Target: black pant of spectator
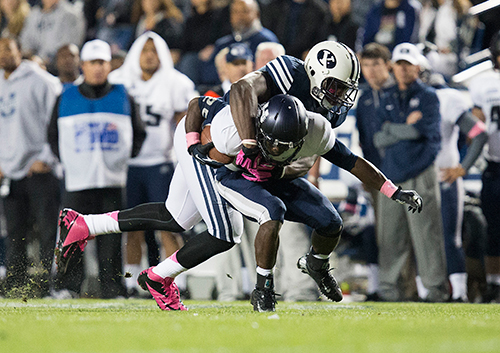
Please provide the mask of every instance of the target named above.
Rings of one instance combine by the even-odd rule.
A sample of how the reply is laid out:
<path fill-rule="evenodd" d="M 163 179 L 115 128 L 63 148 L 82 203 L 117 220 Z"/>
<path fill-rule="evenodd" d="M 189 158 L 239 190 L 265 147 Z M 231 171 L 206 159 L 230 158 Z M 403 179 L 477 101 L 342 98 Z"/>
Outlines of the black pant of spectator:
<path fill-rule="evenodd" d="M 101 298 L 113 298 L 126 295 L 126 291 L 122 281 L 122 247 L 121 234 L 110 234 L 98 237 L 93 241 L 97 241 L 97 252 L 99 271 L 99 279 Z M 121 209 L 123 208 L 123 188 L 103 188 L 101 189 L 92 189 L 73 192 L 66 192 L 63 197 L 63 207 L 71 208 L 83 214 L 99 214 Z M 80 294 L 82 284 L 84 277 L 84 267 L 81 255 L 72 257 L 68 266 L 68 270 L 64 276 L 59 276 L 57 280 L 57 289 L 67 289 Z"/>
<path fill-rule="evenodd" d="M 39 241 L 40 251 L 40 260 L 43 271 L 34 283 L 40 296 L 48 295 L 51 268 L 54 257 L 54 249 L 57 232 L 57 222 L 60 203 L 60 182 L 51 172 L 41 174 L 34 174 L 30 177 L 26 177 L 20 180 L 12 180 L 10 186 L 10 194 L 4 198 L 4 210 L 7 227 L 7 237 L 5 241 L 6 254 L 5 263 L 7 270 L 6 289 L 9 290 L 15 287 L 21 287 L 27 284 L 28 275 L 27 270 L 29 265 L 27 255 L 28 233 L 32 230 L 31 226 L 35 225 L 34 229 Z"/>

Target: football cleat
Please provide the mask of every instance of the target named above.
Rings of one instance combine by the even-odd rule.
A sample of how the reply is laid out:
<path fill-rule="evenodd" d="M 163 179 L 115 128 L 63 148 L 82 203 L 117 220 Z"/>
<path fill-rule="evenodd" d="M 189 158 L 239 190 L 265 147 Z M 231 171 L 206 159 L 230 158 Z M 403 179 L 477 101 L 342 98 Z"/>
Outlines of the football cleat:
<path fill-rule="evenodd" d="M 277 295 L 272 288 L 267 288 L 261 289 L 255 288 L 251 295 L 251 303 L 253 306 L 254 311 L 263 312 L 274 312 L 276 303 L 277 303 L 276 298 Z"/>
<path fill-rule="evenodd" d="M 329 299 L 336 302 L 340 302 L 343 298 L 342 292 L 338 283 L 334 277 L 331 273 L 331 269 L 329 267 L 329 263 L 325 261 L 325 265 L 319 270 L 313 270 L 309 265 L 306 254 L 299 259 L 297 263 L 297 267 L 304 273 L 309 275 L 317 284 L 322 294 L 323 294 Z"/>
<path fill-rule="evenodd" d="M 56 246 L 55 252 L 56 258 L 56 263 L 59 273 L 62 274 L 66 273 L 68 267 L 69 261 L 75 254 L 82 253 L 87 244 L 88 240 L 95 238 L 90 235 L 88 227 L 84 219 L 81 214 L 69 208 L 65 208 L 60 212 L 59 219 L 60 238 Z"/>
<path fill-rule="evenodd" d="M 152 271 L 153 267 L 150 267 L 139 274 L 137 281 L 141 288 L 150 292 L 160 309 L 165 310 L 188 310 L 186 306 L 181 302 L 179 290 L 173 278 L 167 277 L 163 279 Z"/>

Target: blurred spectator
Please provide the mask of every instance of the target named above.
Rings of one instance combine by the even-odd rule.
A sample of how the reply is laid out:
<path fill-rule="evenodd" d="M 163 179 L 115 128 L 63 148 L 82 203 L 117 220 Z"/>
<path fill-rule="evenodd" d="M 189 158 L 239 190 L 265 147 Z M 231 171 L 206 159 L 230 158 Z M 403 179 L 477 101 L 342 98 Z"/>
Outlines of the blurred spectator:
<path fill-rule="evenodd" d="M 168 47 L 164 40 L 154 32 L 146 32 L 135 41 L 128 53 L 123 66 L 109 75 L 110 82 L 123 84 L 139 105 L 142 119 L 146 126 L 147 136 L 139 154 L 128 162 L 129 166 L 127 180 L 127 207 L 131 208 L 139 204 L 150 202 L 161 202 L 166 201 L 174 169 L 173 135 L 178 122 L 185 115 L 189 101 L 196 96 L 194 89 L 194 83 L 187 77 L 174 68 Z M 142 247 L 145 237 L 145 231 L 127 232 L 126 258 L 124 271 L 131 273 L 132 277 L 125 280 L 129 294 L 138 293 L 137 277 L 141 269 Z M 161 237 L 166 258 L 181 247 L 176 236 L 169 232 L 161 231 Z M 156 249 L 155 256 L 150 256 L 149 266 L 157 265 L 160 259 L 154 231 L 147 231 L 146 234 L 149 254 L 152 246 Z"/>
<path fill-rule="evenodd" d="M 262 24 L 271 31 L 276 34 L 281 44 L 285 47 L 287 54 L 303 60 L 310 48 L 320 41 L 326 40 L 327 36 L 327 30 L 331 16 L 328 9 L 328 5 L 322 0 L 272 0 L 267 6 L 263 7 L 262 14 Z"/>
<path fill-rule="evenodd" d="M 439 180 L 440 181 L 443 227 L 446 255 L 448 274 L 452 290 L 451 300 L 458 302 L 467 302 L 467 280 L 465 256 L 462 246 L 462 227 L 465 193 L 462 178 L 472 166 L 477 158 L 481 155 L 484 144 L 488 141 L 484 123 L 471 114 L 471 107 L 460 91 L 446 87 L 444 79 L 440 74 L 432 72 L 427 62 L 422 56 L 422 63 L 426 69 L 421 76 L 424 81 L 435 88 L 440 103 L 441 125 L 441 148 L 436 160 L 436 165 L 440 169 Z M 470 142 L 467 153 L 461 162 L 458 146 L 459 132 L 466 136 Z"/>
<path fill-rule="evenodd" d="M 273 60 L 279 56 L 285 55 L 285 48 L 280 43 L 270 42 L 261 42 L 257 47 L 255 54 L 255 71 L 265 66 L 269 61 Z"/>
<path fill-rule="evenodd" d="M 123 50 L 119 50 L 112 54 L 111 63 L 111 71 L 113 71 L 121 67 L 123 64 L 127 54 L 128 53 Z"/>
<path fill-rule="evenodd" d="M 423 6 L 420 18 L 421 22 L 419 38 L 421 42 L 430 42 L 436 45 L 435 55 L 427 55 L 434 71 L 443 75 L 448 80 L 459 71 L 460 60 L 462 60 L 468 55 L 481 49 L 479 41 L 482 32 L 477 30 L 478 22 L 476 17 L 468 16 L 467 12 L 471 6 L 470 0 L 440 0 L 436 2 L 428 0 Z"/>
<path fill-rule="evenodd" d="M 183 17 L 182 13 L 177 7 L 172 0 L 139 0 L 141 4 L 140 11 L 140 18 L 136 30 L 135 37 L 138 37 L 147 31 L 153 31 L 160 35 L 166 42 L 170 50 L 170 54 L 175 65 L 179 60 L 182 37 L 183 21 Z"/>
<path fill-rule="evenodd" d="M 419 19 L 421 6 L 419 2 L 415 0 L 383 0 L 381 3 L 375 4 L 367 15 L 365 24 L 361 32 L 361 45 L 363 46 L 369 43 L 374 42 L 385 45 L 391 50 L 399 43 L 408 42 L 415 43 L 418 41 L 419 29 Z"/>
<path fill-rule="evenodd" d="M 474 106 L 473 113 L 486 123 L 488 134 L 488 147 L 485 155 L 487 162 L 487 166 L 482 175 L 481 206 L 487 222 L 487 228 L 485 266 L 488 289 L 483 298 L 483 302 L 495 302 L 500 303 L 500 190 L 500 79 L 500 31 L 494 35 L 490 45 L 491 58 L 494 66 L 494 70 L 483 73 L 474 78 L 469 85 L 469 89 Z"/>
<path fill-rule="evenodd" d="M 0 179 L 2 179 L 2 196 L 7 227 L 6 250 L 6 265 L 7 269 L 6 290 L 26 285 L 28 278 L 27 240 L 31 217 L 35 220 L 40 249 L 40 260 L 43 273 L 37 282 L 42 297 L 49 294 L 49 280 L 57 231 L 57 220 L 60 197 L 59 180 L 55 174 L 57 162 L 49 147 L 46 134 L 52 107 L 61 89 L 59 81 L 33 63 L 21 60 L 21 54 L 15 39 L 2 38 L 0 42 L 0 109 L 2 118 L 0 120 Z"/>
<path fill-rule="evenodd" d="M 84 83 L 67 87 L 58 98 L 53 108 L 48 137 L 53 152 L 61 159 L 65 172 L 65 184 L 66 192 L 63 197 L 63 206 L 95 213 L 109 212 L 122 206 L 122 197 L 126 181 L 128 159 L 138 154 L 145 138 L 145 131 L 133 98 L 128 95 L 124 86 L 111 84 L 107 80 L 110 70 L 111 50 L 108 44 L 100 40 L 93 40 L 84 45 L 81 52 L 81 66 L 84 78 Z M 122 282 L 122 267 L 121 234 L 114 234 L 97 242 L 99 272 L 100 294 L 102 298 L 112 298 L 127 295 Z M 70 271 L 58 278 L 58 289 L 65 289 L 80 293 L 83 276 L 83 266 L 81 252 L 70 266 Z"/>
<path fill-rule="evenodd" d="M 260 13 L 259 6 L 256 0 L 233 0 L 230 5 L 230 20 L 232 29 L 232 33 L 217 40 L 212 54 L 209 60 L 203 63 L 201 75 L 201 83 L 208 84 L 217 84 L 219 81 L 214 63 L 214 59 L 218 52 L 224 48 L 234 43 L 240 42 L 248 45 L 254 55 L 258 45 L 262 42 L 278 42 L 277 36 L 268 29 L 263 28 L 260 19 Z"/>
<path fill-rule="evenodd" d="M 400 301 L 405 299 L 399 284 L 402 270 L 414 251 L 418 273 L 424 286 L 428 291 L 427 296 L 421 299 L 432 302 L 442 302 L 448 300 L 449 295 L 441 214 L 440 194 L 435 164 L 435 159 L 440 149 L 440 118 L 438 98 L 434 90 L 419 80 L 420 64 L 421 55 L 417 47 L 409 43 L 402 43 L 394 48 L 392 55 L 393 70 L 397 85 L 389 89 L 383 97 L 381 110 L 383 122 L 382 130 L 374 134 L 374 142 L 382 157 L 380 169 L 385 175 L 403 188 L 414 188 L 425 201 L 425 206 L 420 214 L 409 214 L 404 206 L 393 202 L 387 198 L 379 197 L 377 211 L 377 235 L 379 250 L 379 269 L 380 289 L 379 294 L 385 301 Z"/>
<path fill-rule="evenodd" d="M 379 2 L 381 0 L 351 0 L 352 15 L 351 15 L 353 20 L 357 25 L 358 27 L 364 25 L 367 13 L 368 13 L 374 4 Z"/>
<path fill-rule="evenodd" d="M 327 30 L 328 40 L 332 40 L 344 43 L 352 49 L 355 50 L 357 32 L 359 27 L 357 23 L 354 22 L 352 15 L 351 0 L 330 0 L 329 3 L 330 14 L 332 19 Z"/>
<path fill-rule="evenodd" d="M 391 73 L 391 52 L 383 45 L 376 43 L 366 44 L 360 54 L 360 63 L 363 76 L 368 84 L 362 87 L 356 110 L 356 125 L 359 132 L 359 138 L 364 158 L 373 163 L 376 167 L 380 168 L 381 164 L 381 157 L 373 142 L 374 133 L 381 130 L 383 121 L 381 119 L 382 112 L 380 110 L 383 90 L 394 85 L 395 81 Z"/>
<path fill-rule="evenodd" d="M 359 54 L 362 74 L 367 83 L 361 89 L 361 93 L 357 104 L 356 115 L 356 124 L 359 134 L 360 145 L 363 153 L 363 157 L 380 169 L 381 164 L 381 157 L 373 142 L 374 134 L 382 129 L 382 122 L 381 101 L 384 90 L 394 85 L 395 81 L 391 73 L 391 53 L 386 46 L 376 43 L 371 43 L 364 46 L 363 50 Z M 368 281 L 367 300 L 371 301 L 378 300 L 378 265 L 377 256 L 366 256 L 371 260 L 368 263 Z M 378 194 L 378 190 L 369 189 L 375 214 L 377 214 Z M 367 255 L 379 252 L 375 242 L 370 254 L 367 250 Z M 351 204 L 357 205 L 357 195 L 351 197 L 352 201 Z M 347 198 L 346 202 L 349 203 Z"/>
<path fill-rule="evenodd" d="M 80 55 L 78 47 L 74 44 L 66 44 L 59 48 L 56 54 L 56 67 L 59 79 L 63 85 L 73 84 L 79 78 L 83 79 L 80 74 L 80 59 L 79 55 Z M 76 82 L 77 85 L 82 82 Z"/>
<path fill-rule="evenodd" d="M 188 76 L 196 85 L 200 83 L 200 61 L 207 61 L 212 54 L 215 41 L 220 38 L 231 33 L 231 28 L 229 18 L 229 12 L 214 8 L 214 0 L 191 0 L 192 12 L 190 16 L 186 19 L 181 42 L 182 55 L 181 59 L 177 66 L 179 70 Z"/>
<path fill-rule="evenodd" d="M 231 84 L 228 80 L 226 66 L 227 68 L 226 56 L 229 51 L 229 46 L 219 51 L 219 53 L 215 56 L 214 63 L 217 71 L 218 77 L 221 83 L 216 85 L 198 85 L 197 89 L 200 93 L 200 95 L 205 95 L 213 97 L 222 97 L 230 88 Z"/>
<path fill-rule="evenodd" d="M 7 37 L 18 38 L 20 34 L 24 24 L 25 20 L 28 16 L 30 12 L 30 7 L 26 0 L 0 0 L 0 31 L 1 37 Z"/>
<path fill-rule="evenodd" d="M 47 65 L 51 64 L 59 47 L 65 44 L 73 43 L 80 47 L 84 39 L 85 29 L 85 25 L 83 17 L 80 11 L 76 7 L 65 0 L 42 0 L 42 7 L 37 6 L 33 8 L 30 14 L 27 18 L 23 29 L 21 33 L 21 44 L 24 55 L 37 55 L 41 57 Z"/>
<path fill-rule="evenodd" d="M 134 38 L 134 26 L 132 17 L 134 0 L 85 0 L 83 9 L 87 23 L 87 39 L 91 39 L 98 38 L 111 44 L 112 52 L 122 49 L 127 50 Z"/>

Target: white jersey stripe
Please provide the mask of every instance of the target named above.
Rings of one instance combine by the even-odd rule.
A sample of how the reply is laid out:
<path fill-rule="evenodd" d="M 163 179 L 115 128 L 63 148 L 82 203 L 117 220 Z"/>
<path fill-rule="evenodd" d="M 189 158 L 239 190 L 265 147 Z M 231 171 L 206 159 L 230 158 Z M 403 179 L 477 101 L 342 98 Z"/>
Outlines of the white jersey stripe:
<path fill-rule="evenodd" d="M 271 62 L 267 64 L 269 71 L 275 80 L 276 83 L 280 89 L 281 89 L 282 93 L 286 93 L 287 91 L 284 87 L 282 82 L 277 72 L 276 71 L 275 67 Z"/>
<path fill-rule="evenodd" d="M 282 68 L 286 76 L 288 83 L 288 89 L 289 89 L 293 81 L 293 79 L 288 67 L 287 68 L 286 62 L 285 62 L 283 57 L 278 57 L 277 60 Z"/>
<path fill-rule="evenodd" d="M 253 219 L 257 221 L 259 225 L 271 220 L 270 214 L 266 208 L 262 205 L 246 198 L 246 197 L 232 189 L 225 186 L 216 180 L 215 182 L 215 186 L 220 195 L 226 199 L 232 206 L 244 215 Z"/>
<path fill-rule="evenodd" d="M 213 236 L 219 239 L 226 241 L 232 241 L 232 235 L 228 228 L 228 222 L 226 218 L 227 214 L 221 210 L 225 202 L 216 202 L 219 206 L 217 210 L 214 207 L 214 203 L 211 194 L 218 195 L 216 196 L 220 199 L 217 201 L 221 201 L 219 196 L 213 186 L 213 184 L 206 176 L 204 172 L 203 168 L 208 168 L 210 167 L 203 166 L 194 160 L 193 161 L 196 170 L 203 194 L 207 208 L 209 209 L 209 213 L 211 225 L 214 232 Z M 219 215 L 223 223 L 223 227 L 219 224 L 217 215 Z M 210 191 L 210 186 L 212 190 L 212 194 Z M 207 173 L 210 174 L 210 171 Z"/>

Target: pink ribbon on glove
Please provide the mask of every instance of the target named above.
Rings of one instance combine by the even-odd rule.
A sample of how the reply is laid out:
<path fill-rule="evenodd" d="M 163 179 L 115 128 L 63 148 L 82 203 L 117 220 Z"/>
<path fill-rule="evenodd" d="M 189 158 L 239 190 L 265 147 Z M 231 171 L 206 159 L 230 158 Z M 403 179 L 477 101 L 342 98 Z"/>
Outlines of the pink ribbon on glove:
<path fill-rule="evenodd" d="M 240 166 L 247 170 L 242 173 L 243 177 L 248 180 L 254 182 L 263 182 L 267 181 L 272 178 L 272 171 L 276 166 L 275 164 L 266 161 L 260 153 L 253 161 L 245 156 L 241 149 L 236 158 L 236 165 Z"/>

